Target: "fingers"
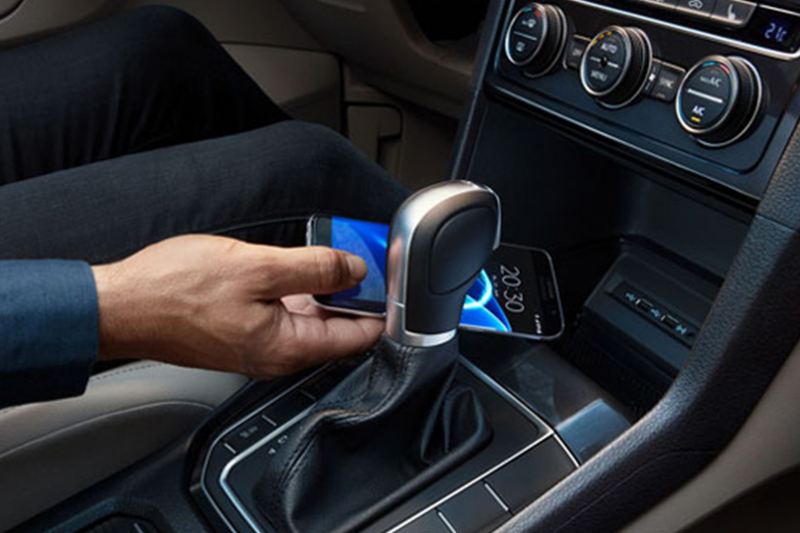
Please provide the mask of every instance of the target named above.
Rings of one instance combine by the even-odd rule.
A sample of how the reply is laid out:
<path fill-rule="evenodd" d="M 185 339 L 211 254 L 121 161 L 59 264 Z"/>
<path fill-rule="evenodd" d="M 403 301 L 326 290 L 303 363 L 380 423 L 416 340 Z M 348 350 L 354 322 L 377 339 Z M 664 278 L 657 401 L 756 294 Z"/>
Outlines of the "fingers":
<path fill-rule="evenodd" d="M 367 267 L 363 259 L 351 254 L 325 247 L 304 247 L 300 248 L 272 249 L 265 275 L 270 276 L 265 282 L 265 297 L 273 299 L 288 295 L 305 293 L 312 294 L 329 294 L 348 289 L 356 285 L 366 276 Z"/>
<path fill-rule="evenodd" d="M 282 375 L 288 374 L 329 361 L 366 352 L 377 342 L 384 329 L 384 321 L 373 318 L 351 318 L 310 314 L 295 314 L 287 311 L 281 314 L 278 327 L 271 334 L 268 342 L 260 356 L 261 361 L 253 362 L 250 374 L 259 377 Z"/>
<path fill-rule="evenodd" d="M 295 336 L 291 343 L 295 345 L 298 354 L 302 354 L 303 363 L 306 367 L 326 361 L 366 352 L 377 342 L 385 327 L 384 321 L 373 318 L 351 318 L 334 316 L 323 318 L 307 315 L 290 314 L 294 328 Z"/>

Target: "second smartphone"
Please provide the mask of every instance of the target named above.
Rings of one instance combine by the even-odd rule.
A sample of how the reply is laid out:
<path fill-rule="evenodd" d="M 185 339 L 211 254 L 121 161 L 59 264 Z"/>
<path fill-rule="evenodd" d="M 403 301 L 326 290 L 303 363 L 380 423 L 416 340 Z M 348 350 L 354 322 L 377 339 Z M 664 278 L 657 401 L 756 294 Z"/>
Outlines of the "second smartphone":
<path fill-rule="evenodd" d="M 545 250 L 502 244 L 492 256 L 467 294 L 462 312 L 461 327 L 466 329 L 491 332 L 536 340 L 553 340 L 562 333 L 564 324 L 559 294 L 551 258 Z M 385 312 L 385 284 L 386 256 L 389 225 L 334 216 L 315 215 L 309 221 L 307 231 L 307 243 L 340 249 L 361 257 L 367 262 L 368 275 L 357 287 L 335 294 L 314 296 L 317 303 L 326 308 L 363 315 L 382 316 Z"/>

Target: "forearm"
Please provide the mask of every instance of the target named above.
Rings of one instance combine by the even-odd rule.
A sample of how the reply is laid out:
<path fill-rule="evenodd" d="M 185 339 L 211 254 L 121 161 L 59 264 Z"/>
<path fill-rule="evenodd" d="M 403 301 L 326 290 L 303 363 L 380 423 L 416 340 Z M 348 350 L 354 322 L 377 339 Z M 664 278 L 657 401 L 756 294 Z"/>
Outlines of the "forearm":
<path fill-rule="evenodd" d="M 0 261 L 0 406 L 46 400 L 81 394 L 84 390 L 97 354 L 98 344 L 98 307 L 94 279 L 89 265 L 81 261 Z"/>

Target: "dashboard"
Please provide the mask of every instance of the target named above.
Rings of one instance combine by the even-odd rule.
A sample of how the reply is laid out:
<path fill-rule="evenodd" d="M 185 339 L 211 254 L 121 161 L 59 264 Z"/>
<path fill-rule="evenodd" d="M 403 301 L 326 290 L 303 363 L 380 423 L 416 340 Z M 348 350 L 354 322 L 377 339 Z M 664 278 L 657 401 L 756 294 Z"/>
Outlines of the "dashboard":
<path fill-rule="evenodd" d="M 599 3 L 586 0 L 555 0 L 545 3 L 510 1 L 501 35 L 497 37 L 493 66 L 486 75 L 488 90 L 523 107 L 542 112 L 621 144 L 625 150 L 649 157 L 665 167 L 690 174 L 756 200 L 761 197 L 796 124 L 798 111 L 796 92 L 798 73 L 796 61 L 800 56 L 800 13 L 793 11 L 789 2 L 768 5 L 739 0 L 624 0 Z"/>

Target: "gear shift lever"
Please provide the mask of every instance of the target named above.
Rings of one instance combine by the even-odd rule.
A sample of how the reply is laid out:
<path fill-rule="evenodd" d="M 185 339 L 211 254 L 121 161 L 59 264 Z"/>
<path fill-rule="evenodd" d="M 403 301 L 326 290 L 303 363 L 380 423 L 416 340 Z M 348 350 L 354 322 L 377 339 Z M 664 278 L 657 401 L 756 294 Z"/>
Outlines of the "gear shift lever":
<path fill-rule="evenodd" d="M 500 239 L 500 206 L 498 198 L 490 189 L 465 181 L 451 181 L 424 189 L 411 197 L 399 208 L 392 222 L 387 261 L 387 334 L 398 343 L 412 346 L 427 347 L 442 344 L 455 336 L 466 294 L 493 250 L 498 247 Z"/>
<path fill-rule="evenodd" d="M 352 531 L 369 523 L 479 451 L 492 436 L 478 398 L 472 390 L 454 380 L 458 357 L 456 332 L 465 295 L 499 240 L 499 201 L 490 189 L 467 182 L 451 181 L 429 187 L 410 197 L 398 210 L 392 224 L 387 261 L 387 332 L 371 352 L 369 358 L 316 404 L 305 418 L 289 431 L 288 441 L 271 457 L 252 494 L 262 518 L 276 531 L 306 532 Z"/>

